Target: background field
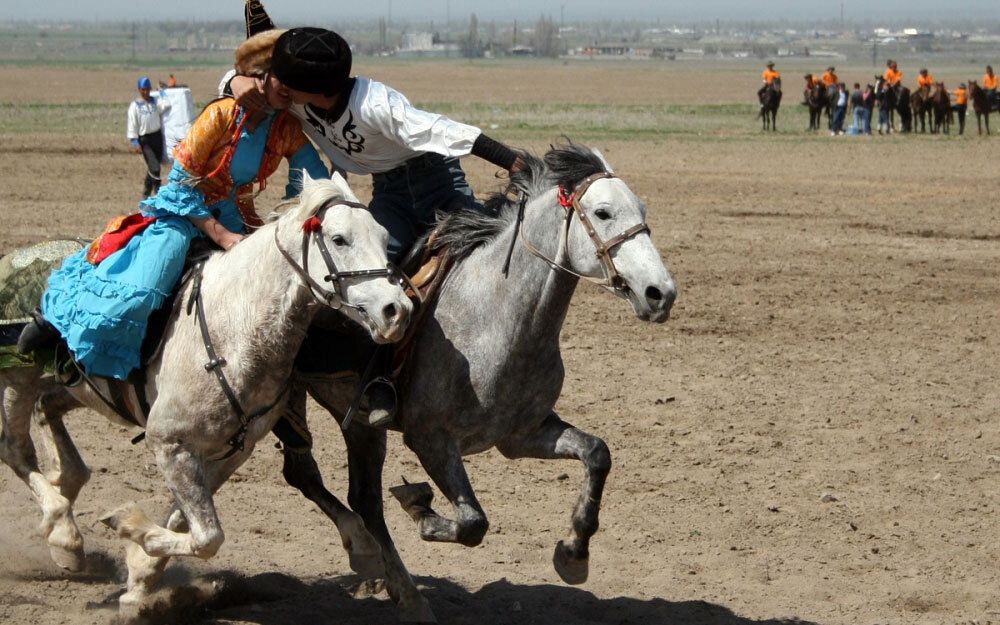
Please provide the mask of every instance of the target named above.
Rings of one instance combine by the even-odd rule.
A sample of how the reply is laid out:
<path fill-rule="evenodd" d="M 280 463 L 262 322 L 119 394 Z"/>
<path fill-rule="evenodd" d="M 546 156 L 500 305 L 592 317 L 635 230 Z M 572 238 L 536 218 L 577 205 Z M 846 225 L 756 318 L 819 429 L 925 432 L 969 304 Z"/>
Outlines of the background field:
<path fill-rule="evenodd" d="M 831 137 L 806 133 L 805 110 L 795 104 L 801 73 L 822 70 L 826 63 L 781 66 L 787 93 L 776 134 L 761 134 L 752 103 L 760 72 L 755 63 L 413 62 L 361 59 L 357 71 L 395 85 L 418 104 L 485 127 L 493 137 L 539 152 L 562 136 L 597 146 L 647 204 L 653 235 L 681 290 L 671 321 L 662 326 L 642 325 L 620 301 L 581 285 L 562 335 L 568 377 L 557 409 L 568 420 L 606 439 L 615 459 L 593 548 L 591 580 L 577 589 L 561 584 L 551 567 L 551 549 L 565 531 L 582 472 L 575 462 L 507 461 L 494 452 L 468 458 L 469 473 L 493 524 L 483 545 L 474 549 L 420 542 L 408 517 L 388 498 L 387 518 L 404 559 L 444 623 L 696 623 L 730 625 L 797 620 L 825 625 L 873 623 L 987 623 L 1000 621 L 998 538 L 1000 311 L 997 139 L 966 136 Z M 124 112 L 138 74 L 161 78 L 170 70 L 206 103 L 224 69 L 0 67 L 0 252 L 58 234 L 93 237 L 110 217 L 135 208 L 144 166 L 124 142 Z M 282 483 L 279 454 L 265 443 L 216 498 L 228 541 L 214 560 L 172 562 L 167 582 L 216 598 L 165 615 L 182 623 L 381 623 L 395 620 L 387 595 L 351 575 L 335 532 L 315 508 Z M 83 410 L 68 425 L 95 473 L 76 509 L 91 555 L 91 571 L 79 577 L 59 572 L 35 532 L 39 513 L 26 488 L 5 468 L 0 474 L 0 623 L 77 624 L 110 620 L 124 576 L 122 543 L 95 520 L 101 512 L 133 499 L 150 511 L 167 504 L 167 493 L 146 448 L 129 446 L 131 433 Z M 344 495 L 347 471 L 336 425 L 314 406 L 309 412 L 328 486 Z M 392 436 L 385 483 L 426 480 L 414 457 Z M 481 194 L 498 188 L 494 169 L 475 159 L 464 160 L 472 183 Z M 958 63 L 931 68 L 948 86 L 981 74 L 981 64 Z M 875 73 L 869 64 L 837 68 L 850 83 Z M 363 199 L 371 192 L 366 179 L 349 179 Z M 275 201 L 281 185 L 270 185 L 260 205 Z"/>

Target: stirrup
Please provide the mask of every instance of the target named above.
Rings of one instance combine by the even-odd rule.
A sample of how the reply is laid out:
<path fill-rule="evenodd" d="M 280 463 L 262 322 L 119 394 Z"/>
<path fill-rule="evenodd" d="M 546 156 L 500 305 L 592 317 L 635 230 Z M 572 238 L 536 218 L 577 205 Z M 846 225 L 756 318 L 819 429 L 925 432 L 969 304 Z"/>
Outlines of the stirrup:
<path fill-rule="evenodd" d="M 392 380 L 384 376 L 377 376 L 367 383 L 361 393 L 369 397 L 369 407 L 368 424 L 373 427 L 387 427 L 393 424 L 398 411 L 398 393 Z M 385 395 L 391 393 L 391 398 Z"/>

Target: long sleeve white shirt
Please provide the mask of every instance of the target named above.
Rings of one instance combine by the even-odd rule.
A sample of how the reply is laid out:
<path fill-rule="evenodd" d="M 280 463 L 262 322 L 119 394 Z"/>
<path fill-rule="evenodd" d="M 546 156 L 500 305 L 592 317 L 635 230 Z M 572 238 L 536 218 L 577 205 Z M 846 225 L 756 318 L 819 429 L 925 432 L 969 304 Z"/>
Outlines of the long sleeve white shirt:
<path fill-rule="evenodd" d="M 346 107 L 336 120 L 324 117 L 326 112 L 308 105 L 293 105 L 290 110 L 294 115 L 302 120 L 305 132 L 320 148 L 335 166 L 352 173 L 361 174 L 382 173 L 393 169 L 418 154 L 429 152 L 455 157 L 468 155 L 481 132 L 479 128 L 455 121 L 443 115 L 426 112 L 413 106 L 404 95 L 382 83 L 365 78 L 356 78 Z"/>
<path fill-rule="evenodd" d="M 443 115 L 426 112 L 413 106 L 403 94 L 382 83 L 367 78 L 357 77 L 346 106 L 337 119 L 328 119 L 324 110 L 308 105 L 292 104 L 289 112 L 302 121 L 303 130 L 338 169 L 357 174 L 382 173 L 391 170 L 417 155 L 429 152 L 456 157 L 469 154 L 482 129 L 455 121 Z M 223 78 L 219 85 L 220 95 L 236 72 L 231 70 Z"/>
<path fill-rule="evenodd" d="M 127 115 L 127 127 L 126 136 L 130 140 L 161 130 L 161 114 L 171 107 L 169 99 L 164 97 L 154 97 L 151 102 L 137 97 L 130 103 Z"/>

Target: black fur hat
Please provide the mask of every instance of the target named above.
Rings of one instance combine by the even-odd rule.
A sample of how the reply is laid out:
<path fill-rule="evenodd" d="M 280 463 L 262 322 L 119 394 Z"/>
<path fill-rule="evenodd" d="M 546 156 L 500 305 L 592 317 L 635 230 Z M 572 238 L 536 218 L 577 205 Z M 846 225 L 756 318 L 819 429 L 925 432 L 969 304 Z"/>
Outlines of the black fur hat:
<path fill-rule="evenodd" d="M 352 65 L 352 54 L 348 43 L 337 33 L 322 28 L 308 27 L 291 28 L 276 40 L 272 61 L 272 72 L 283 84 L 295 90 L 331 96 L 336 95 L 349 79 Z"/>

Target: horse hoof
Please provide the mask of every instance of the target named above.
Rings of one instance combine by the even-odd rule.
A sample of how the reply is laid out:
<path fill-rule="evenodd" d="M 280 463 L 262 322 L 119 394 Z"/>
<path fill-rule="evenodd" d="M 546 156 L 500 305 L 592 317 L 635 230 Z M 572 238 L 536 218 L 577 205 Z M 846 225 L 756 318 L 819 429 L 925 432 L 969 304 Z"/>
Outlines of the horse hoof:
<path fill-rule="evenodd" d="M 425 623 L 429 624 L 438 622 L 430 607 L 429 602 L 422 596 L 418 595 L 416 599 L 409 601 L 403 600 L 397 606 L 397 614 L 400 621 L 407 623 Z"/>
<path fill-rule="evenodd" d="M 73 549 L 50 545 L 49 549 L 51 559 L 60 567 L 68 571 L 76 573 L 83 571 L 86 567 L 86 559 L 83 547 Z"/>
<path fill-rule="evenodd" d="M 424 508 L 429 508 L 433 499 L 433 491 L 430 485 L 425 482 L 409 484 L 391 487 L 389 491 L 397 500 L 403 509 L 409 512 L 411 508 L 417 507 Z"/>
<path fill-rule="evenodd" d="M 352 553 L 348 555 L 351 569 L 361 577 L 367 580 L 385 577 L 385 568 L 380 554 L 358 554 Z"/>
<path fill-rule="evenodd" d="M 575 558 L 570 555 L 563 541 L 559 541 L 555 549 L 553 557 L 553 564 L 556 571 L 564 582 L 571 585 L 578 585 L 586 582 L 589 572 L 589 564 L 587 558 Z"/>

